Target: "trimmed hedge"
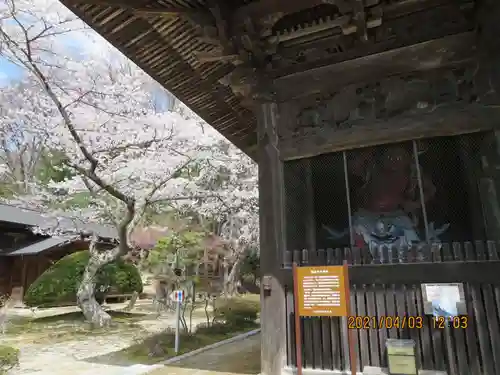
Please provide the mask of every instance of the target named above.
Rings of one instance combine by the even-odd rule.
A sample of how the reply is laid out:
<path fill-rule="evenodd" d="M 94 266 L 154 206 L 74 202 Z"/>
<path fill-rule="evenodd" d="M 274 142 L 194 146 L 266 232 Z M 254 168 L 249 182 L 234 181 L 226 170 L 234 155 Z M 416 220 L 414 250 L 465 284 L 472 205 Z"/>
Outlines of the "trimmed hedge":
<path fill-rule="evenodd" d="M 243 327 L 254 324 L 257 319 L 260 308 L 259 302 L 247 299 L 235 297 L 236 298 L 220 299 L 217 302 L 215 312 L 215 317 L 217 321 L 222 321 L 229 326 L 234 327 Z"/>
<path fill-rule="evenodd" d="M 19 365 L 19 350 L 15 348 L 5 345 L 0 345 L 0 375 L 7 374 L 9 370 Z"/>
<path fill-rule="evenodd" d="M 39 277 L 28 289 L 23 300 L 27 306 L 34 307 L 52 306 L 57 305 L 76 302 L 76 295 L 80 282 L 89 259 L 89 251 L 84 250 L 66 256 L 54 264 Z M 103 297 L 108 290 L 112 287 L 114 293 L 121 294 L 129 294 L 135 292 L 141 293 L 143 286 L 141 277 L 137 268 L 133 265 L 126 263 L 120 259 L 105 266 L 98 272 L 96 282 L 96 298 L 102 301 Z"/>

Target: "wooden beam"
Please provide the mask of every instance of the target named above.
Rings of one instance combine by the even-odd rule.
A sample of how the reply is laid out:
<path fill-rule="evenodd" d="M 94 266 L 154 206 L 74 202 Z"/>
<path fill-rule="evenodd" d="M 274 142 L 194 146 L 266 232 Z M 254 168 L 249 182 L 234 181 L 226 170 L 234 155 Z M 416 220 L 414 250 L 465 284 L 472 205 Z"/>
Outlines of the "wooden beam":
<path fill-rule="evenodd" d="M 473 59 L 476 55 L 476 36 L 474 32 L 467 32 L 449 36 L 362 57 L 332 65 L 295 73 L 275 79 L 276 93 L 279 101 L 284 101 L 328 91 L 357 82 L 369 81 L 387 76 L 406 74 L 415 71 L 422 71 L 435 69 L 440 67 Z"/>
<path fill-rule="evenodd" d="M 335 130 L 334 129 L 311 135 L 306 139 L 293 138 L 280 141 L 280 156 L 282 160 L 291 160 L 357 148 L 418 139 L 443 136 L 452 136 L 496 129 L 500 128 L 500 109 L 495 106 L 489 107 L 481 105 L 471 105 L 465 108 L 461 105 L 438 108 L 431 112 L 408 115 L 396 116 L 389 119 L 367 120 L 348 129 Z"/>
<path fill-rule="evenodd" d="M 446 283 L 455 282 L 470 283 L 499 284 L 500 261 L 469 261 L 465 262 L 420 263 L 398 264 L 366 265 L 355 265 L 349 267 L 349 273 L 350 279 L 353 284 L 408 284 L 433 283 Z"/>
<path fill-rule="evenodd" d="M 317 6 L 325 4 L 335 4 L 335 1 L 329 0 L 275 0 L 271 1 L 265 0 L 259 0 L 248 4 L 238 8 L 233 12 L 232 18 L 235 22 L 239 22 L 245 18 L 249 17 L 254 19 L 267 17 L 271 14 L 279 13 L 283 15 L 294 13 Z"/>
<path fill-rule="evenodd" d="M 226 54 L 223 52 L 215 50 L 216 51 L 198 52 L 193 52 L 194 57 L 201 63 L 216 62 L 230 62 L 239 63 L 243 62 L 238 54 Z"/>
<path fill-rule="evenodd" d="M 479 284 L 479 283 L 500 285 L 500 279 L 497 277 L 500 272 L 500 261 L 473 261 L 461 262 L 463 261 L 433 263 L 429 262 L 362 265 L 349 265 L 349 278 L 352 285 L 375 284 L 411 284 L 434 283 L 450 283 L 455 282 Z M 282 269 L 282 281 L 288 285 L 292 285 L 292 273 L 290 269 Z"/>

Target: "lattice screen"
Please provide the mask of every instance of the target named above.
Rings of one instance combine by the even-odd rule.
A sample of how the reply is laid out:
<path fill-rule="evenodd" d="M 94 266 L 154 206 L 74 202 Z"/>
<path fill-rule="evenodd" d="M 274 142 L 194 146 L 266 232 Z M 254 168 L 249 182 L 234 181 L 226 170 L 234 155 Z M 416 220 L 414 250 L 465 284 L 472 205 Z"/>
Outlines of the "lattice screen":
<path fill-rule="evenodd" d="M 285 180 L 287 232 L 287 249 L 311 249 L 367 245 L 359 229 L 361 225 L 370 232 L 387 232 L 389 227 L 398 227 L 393 230 L 401 235 L 402 230 L 409 244 L 477 240 L 485 240 L 486 234 L 482 210 L 486 197 L 481 198 L 479 186 L 483 134 L 435 138 L 327 154 L 285 163 Z"/>

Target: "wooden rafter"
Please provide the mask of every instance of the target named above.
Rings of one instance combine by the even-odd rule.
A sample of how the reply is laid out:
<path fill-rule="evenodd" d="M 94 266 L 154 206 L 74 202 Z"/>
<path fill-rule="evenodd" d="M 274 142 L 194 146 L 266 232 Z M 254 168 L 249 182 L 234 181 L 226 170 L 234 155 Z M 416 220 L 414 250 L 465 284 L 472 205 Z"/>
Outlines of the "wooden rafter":
<path fill-rule="evenodd" d="M 85 5 L 87 4 L 114 7 L 129 11 L 139 16 L 156 16 L 154 17 L 162 16 L 166 17 L 193 16 L 206 15 L 206 13 L 191 9 L 176 7 L 172 7 L 158 6 L 150 7 L 135 5 L 131 2 L 127 2 L 118 0 L 67 0 L 66 3 L 70 3 L 72 5 Z"/>

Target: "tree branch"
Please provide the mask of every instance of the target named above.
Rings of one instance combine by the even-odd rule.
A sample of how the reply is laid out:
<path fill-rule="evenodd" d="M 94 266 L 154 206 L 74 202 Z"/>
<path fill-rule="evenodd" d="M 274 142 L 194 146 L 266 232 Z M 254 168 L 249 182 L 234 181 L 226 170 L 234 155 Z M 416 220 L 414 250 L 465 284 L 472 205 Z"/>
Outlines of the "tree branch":
<path fill-rule="evenodd" d="M 73 168 L 83 176 L 88 178 L 112 196 L 123 202 L 126 206 L 126 213 L 122 220 L 118 223 L 118 235 L 120 242 L 118 247 L 119 253 L 123 254 L 127 253 L 129 249 L 127 239 L 127 228 L 134 218 L 135 214 L 135 199 L 126 195 L 101 179 L 96 173 L 98 162 L 86 147 L 76 129 L 66 108 L 61 101 L 52 88 L 47 78 L 38 66 L 32 55 L 31 44 L 27 29 L 17 17 L 15 13 L 15 4 L 12 2 L 11 13 L 12 18 L 23 33 L 26 49 L 23 48 L 15 41 L 0 27 L 0 35 L 20 52 L 24 57 L 24 59 L 11 50 L 14 55 L 25 67 L 35 75 L 44 90 L 56 107 L 63 120 L 63 122 L 77 146 L 86 160 L 90 163 L 90 168 L 86 169 L 67 160 L 66 159 L 65 164 Z"/>

